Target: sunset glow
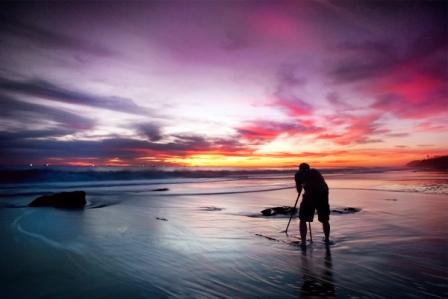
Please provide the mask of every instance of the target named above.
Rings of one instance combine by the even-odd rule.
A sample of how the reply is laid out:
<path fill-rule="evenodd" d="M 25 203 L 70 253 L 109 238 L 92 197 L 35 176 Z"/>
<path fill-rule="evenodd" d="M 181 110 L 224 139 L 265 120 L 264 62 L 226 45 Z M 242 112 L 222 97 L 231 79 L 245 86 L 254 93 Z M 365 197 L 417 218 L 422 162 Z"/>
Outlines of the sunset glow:
<path fill-rule="evenodd" d="M 0 164 L 5 165 L 23 165 L 132 166 L 291 167 L 304 160 L 320 167 L 369 166 L 401 166 L 412 160 L 448 153 L 448 45 L 447 6 L 442 2 L 410 2 L 406 1 L 372 6 L 369 2 L 348 1 L 150 1 L 125 3 L 115 2 L 77 2 L 2 3 L 0 13 L 2 41 L 0 45 L 0 93 L 2 104 L 0 114 Z"/>

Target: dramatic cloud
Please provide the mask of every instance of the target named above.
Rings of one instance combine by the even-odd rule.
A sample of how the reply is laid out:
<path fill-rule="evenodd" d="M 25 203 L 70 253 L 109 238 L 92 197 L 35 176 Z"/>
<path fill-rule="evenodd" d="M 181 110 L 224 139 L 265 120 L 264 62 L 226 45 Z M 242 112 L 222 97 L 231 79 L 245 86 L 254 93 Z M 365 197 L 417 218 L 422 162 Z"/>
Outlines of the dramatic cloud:
<path fill-rule="evenodd" d="M 66 130 L 56 130 L 33 131 L 26 131 L 7 133 L 0 133 L 0 140 L 4 145 L 0 150 L 1 163 L 6 164 L 16 161 L 38 161 L 42 164 L 62 158 L 76 160 L 93 158 L 99 161 L 105 161 L 116 157 L 131 164 L 136 164 L 141 159 L 149 158 L 153 161 L 163 162 L 168 157 L 183 157 L 194 154 L 208 154 L 212 153 L 217 154 L 251 154 L 246 150 L 237 141 L 229 139 L 206 140 L 199 136 L 174 136 L 175 140 L 171 142 L 162 143 L 132 139 L 118 138 L 111 138 L 98 141 L 88 141 L 70 140 L 66 141 L 45 139 L 47 140 L 39 139 L 42 137 L 54 136 L 66 134 Z"/>
<path fill-rule="evenodd" d="M 447 125 L 448 73 L 448 6 L 444 1 L 284 1 L 208 1 L 76 2 L 0 2 L 0 141 L 0 164 L 47 163 L 69 165 L 120 165 L 137 164 L 218 166 L 291 167 L 300 157 L 322 166 L 367 165 L 403 165 L 406 160 L 448 151 Z"/>
<path fill-rule="evenodd" d="M 298 117 L 311 114 L 312 112 L 312 106 L 298 96 L 298 88 L 302 87 L 306 84 L 306 80 L 297 76 L 295 72 L 297 68 L 293 65 L 284 65 L 280 67 L 278 74 L 278 84 L 274 93 L 273 96 L 275 99 L 273 105 L 277 106 L 291 116 Z"/>
<path fill-rule="evenodd" d="M 20 149 L 22 145 L 31 142 L 39 138 L 44 138 L 57 137 L 66 135 L 74 133 L 75 131 L 65 128 L 49 128 L 51 129 L 35 130 L 21 130 L 6 132 L 0 132 L 0 140 L 3 145 L 3 149 L 11 148 L 13 152 L 16 149 Z"/>
<path fill-rule="evenodd" d="M 76 51 L 93 55 L 98 57 L 111 56 L 115 55 L 114 52 L 102 46 L 81 38 L 71 36 L 25 22 L 7 15 L 0 13 L 0 23 L 1 21 L 0 32 L 3 37 L 18 38 L 24 42 L 29 44 L 56 49 L 60 49 L 70 51 Z"/>
<path fill-rule="evenodd" d="M 146 109 L 138 106 L 131 100 L 115 96 L 106 97 L 98 96 L 82 92 L 65 89 L 45 81 L 37 79 L 25 81 L 16 81 L 0 77 L 0 90 L 20 94 L 36 97 L 38 97 L 49 100 L 67 103 L 107 109 L 115 111 L 137 114 L 143 114 L 147 113 Z"/>
<path fill-rule="evenodd" d="M 6 119 L 15 120 L 26 120 L 26 124 L 35 126 L 39 124 L 44 124 L 52 121 L 56 122 L 58 126 L 68 128 L 76 132 L 76 130 L 87 130 L 93 128 L 95 122 L 93 119 L 52 107 L 21 101 L 0 94 L 1 104 L 0 116 L 4 122 Z"/>
<path fill-rule="evenodd" d="M 318 139 L 326 139 L 340 145 L 347 145 L 352 143 L 356 143 L 360 144 L 381 142 L 381 140 L 376 138 L 370 138 L 379 134 L 387 133 L 389 130 L 382 128 L 378 122 L 379 118 L 379 114 L 374 114 L 365 116 L 341 115 L 335 118 L 330 116 L 329 120 L 333 123 L 343 126 L 342 131 L 338 133 L 325 133 L 318 135 Z"/>
<path fill-rule="evenodd" d="M 273 122 L 259 121 L 257 122 L 252 122 L 244 124 L 244 126 L 238 129 L 238 133 L 240 138 L 247 140 L 251 142 L 265 142 L 273 139 L 281 134 L 297 135 L 298 134 L 311 134 L 323 131 L 323 128 L 315 127 L 314 124 L 307 122 L 299 122 L 297 121 L 289 123 L 279 123 Z"/>
<path fill-rule="evenodd" d="M 141 134 L 142 133 L 149 141 L 157 141 L 161 139 L 162 138 L 159 126 L 155 125 L 157 124 L 150 123 L 147 123 L 143 124 L 139 124 L 137 127 L 137 128 Z"/>

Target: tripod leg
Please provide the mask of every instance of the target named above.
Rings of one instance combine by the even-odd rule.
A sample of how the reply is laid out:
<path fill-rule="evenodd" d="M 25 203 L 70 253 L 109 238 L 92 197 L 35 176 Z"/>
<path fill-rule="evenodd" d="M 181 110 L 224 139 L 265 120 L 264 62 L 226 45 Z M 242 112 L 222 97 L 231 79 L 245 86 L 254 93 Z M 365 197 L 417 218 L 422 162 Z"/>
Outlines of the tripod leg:
<path fill-rule="evenodd" d="M 309 226 L 310 237 L 310 241 L 313 242 L 312 238 L 311 223 L 312 222 L 308 222 Z"/>

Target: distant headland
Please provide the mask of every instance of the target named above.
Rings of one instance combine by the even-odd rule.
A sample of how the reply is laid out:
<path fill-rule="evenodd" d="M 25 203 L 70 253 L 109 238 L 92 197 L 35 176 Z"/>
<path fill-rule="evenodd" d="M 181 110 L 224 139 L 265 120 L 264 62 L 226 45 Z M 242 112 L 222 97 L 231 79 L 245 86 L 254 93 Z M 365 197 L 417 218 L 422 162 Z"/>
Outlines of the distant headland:
<path fill-rule="evenodd" d="M 440 156 L 421 160 L 417 160 L 409 162 L 406 166 L 411 167 L 425 169 L 427 169 L 448 170 L 448 155 L 444 156 Z"/>

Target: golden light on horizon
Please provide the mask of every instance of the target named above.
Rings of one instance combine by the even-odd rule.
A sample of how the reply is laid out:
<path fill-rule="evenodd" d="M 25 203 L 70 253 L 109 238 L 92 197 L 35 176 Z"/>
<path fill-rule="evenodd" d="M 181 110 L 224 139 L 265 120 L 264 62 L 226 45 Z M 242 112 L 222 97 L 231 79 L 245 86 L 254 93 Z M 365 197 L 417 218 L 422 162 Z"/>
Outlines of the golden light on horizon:
<path fill-rule="evenodd" d="M 197 154 L 184 157 L 167 158 L 165 161 L 173 164 L 194 167 L 200 166 L 205 167 L 255 167 L 285 167 L 295 165 L 296 158 L 292 157 L 280 157 L 258 156 L 232 156 L 217 154 Z"/>
<path fill-rule="evenodd" d="M 405 166 L 408 161 L 422 159 L 423 152 L 407 151 L 402 151 L 398 150 L 392 151 L 367 150 L 365 151 L 339 153 L 332 155 L 331 153 L 313 154 L 308 153 L 293 155 L 281 155 L 281 154 L 242 156 L 218 154 L 195 154 L 183 157 L 166 157 L 163 162 L 173 165 L 192 167 L 229 167 L 252 168 L 293 168 L 302 162 L 307 162 L 318 167 L 377 167 L 400 166 Z M 439 154 L 443 154 L 442 150 Z"/>

